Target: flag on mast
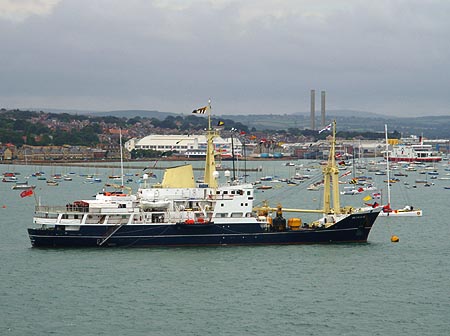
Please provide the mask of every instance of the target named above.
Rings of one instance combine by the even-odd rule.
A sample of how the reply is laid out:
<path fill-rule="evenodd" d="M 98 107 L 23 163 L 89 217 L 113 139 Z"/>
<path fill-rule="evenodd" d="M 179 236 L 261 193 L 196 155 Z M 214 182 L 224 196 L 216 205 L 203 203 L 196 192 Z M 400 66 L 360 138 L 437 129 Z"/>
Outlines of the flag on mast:
<path fill-rule="evenodd" d="M 323 129 L 319 130 L 319 134 L 325 131 L 331 131 L 332 126 L 331 122 L 330 124 L 324 127 Z"/>
<path fill-rule="evenodd" d="M 365 201 L 368 201 L 372 199 L 373 198 L 369 195 L 368 195 L 362 199 Z"/>
<path fill-rule="evenodd" d="M 205 114 L 205 113 L 208 109 L 209 107 L 208 106 L 204 106 L 204 107 L 199 108 L 192 111 L 192 113 L 199 114 Z"/>

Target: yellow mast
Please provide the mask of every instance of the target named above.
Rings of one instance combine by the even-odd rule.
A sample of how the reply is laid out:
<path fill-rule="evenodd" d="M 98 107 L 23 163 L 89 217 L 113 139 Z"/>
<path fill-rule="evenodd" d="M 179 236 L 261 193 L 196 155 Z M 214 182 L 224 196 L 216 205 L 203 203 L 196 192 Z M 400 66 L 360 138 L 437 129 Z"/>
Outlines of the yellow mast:
<path fill-rule="evenodd" d="M 217 188 L 217 180 L 214 176 L 215 168 L 216 170 L 214 148 L 213 141 L 214 137 L 218 135 L 216 133 L 211 127 L 211 100 L 209 100 L 207 109 L 208 113 L 208 118 L 207 141 L 207 149 L 205 162 L 204 177 L 204 181 L 209 187 L 213 188 Z"/>
<path fill-rule="evenodd" d="M 327 165 L 323 168 L 324 184 L 324 208 L 315 210 L 311 209 L 295 209 L 283 208 L 280 210 L 287 212 L 319 213 L 330 214 L 339 214 L 350 211 L 348 208 L 342 209 L 340 208 L 339 187 L 339 171 L 336 165 L 335 155 L 336 137 L 336 121 L 333 121 L 332 126 L 332 136 L 330 150 Z M 278 208 L 273 208 L 265 204 L 264 206 L 255 208 L 254 210 L 274 211 Z M 331 206 L 331 196 L 333 199 L 333 209 Z"/>
<path fill-rule="evenodd" d="M 336 166 L 335 157 L 336 133 L 336 121 L 334 120 L 332 124 L 332 136 L 330 150 L 327 165 L 323 168 L 324 182 L 324 204 L 323 213 L 333 213 L 337 214 L 341 213 L 340 205 L 339 190 L 339 171 Z M 331 208 L 331 193 L 333 200 L 333 208 Z"/>

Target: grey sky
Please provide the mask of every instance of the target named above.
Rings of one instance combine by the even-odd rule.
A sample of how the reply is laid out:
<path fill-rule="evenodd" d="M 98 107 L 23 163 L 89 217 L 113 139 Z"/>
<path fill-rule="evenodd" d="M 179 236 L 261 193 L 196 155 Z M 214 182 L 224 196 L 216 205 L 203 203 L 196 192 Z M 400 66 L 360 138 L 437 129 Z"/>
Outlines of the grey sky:
<path fill-rule="evenodd" d="M 354 109 L 399 116 L 450 115 L 450 1 L 404 0 L 348 1 L 328 0 L 99 0 L 0 0 L 0 107 L 38 107 L 103 110 L 122 109 L 149 109 L 186 113 L 212 99 L 215 112 L 219 114 L 258 113 L 280 114 L 309 111 L 309 91 L 316 88 L 316 107 L 320 105 L 320 90 L 327 90 L 327 109 Z"/>

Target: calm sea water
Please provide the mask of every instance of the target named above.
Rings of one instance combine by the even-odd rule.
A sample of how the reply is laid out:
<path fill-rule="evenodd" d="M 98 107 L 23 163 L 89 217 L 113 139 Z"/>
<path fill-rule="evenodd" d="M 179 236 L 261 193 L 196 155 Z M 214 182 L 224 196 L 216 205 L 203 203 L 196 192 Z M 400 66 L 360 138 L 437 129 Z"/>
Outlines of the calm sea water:
<path fill-rule="evenodd" d="M 9 183 L 0 183 L 0 255 L 1 261 L 0 284 L 0 335 L 293 335 L 450 335 L 450 249 L 449 206 L 450 190 L 443 189 L 450 181 L 434 180 L 435 186 L 408 189 L 398 184 L 392 187 L 393 205 L 402 206 L 409 202 L 424 209 L 423 218 L 378 218 L 366 244 L 246 247 L 119 249 L 31 249 L 26 229 L 32 220 L 34 197 L 21 198 Z M 83 177 L 75 176 L 71 182 L 63 181 L 56 187 L 50 187 L 32 177 L 29 182 L 37 185 L 36 194 L 46 204 L 64 204 L 74 199 L 90 198 L 102 185 L 85 183 Z M 287 207 L 320 207 L 320 193 L 305 190 L 306 185 L 291 187 L 275 183 L 273 190 L 257 193 L 257 200 L 269 199 L 274 206 L 279 200 Z M 251 180 L 264 175 L 288 176 L 294 173 L 294 167 L 285 167 L 278 162 L 247 163 L 248 167 L 264 165 L 261 173 L 252 173 Z M 111 171 L 106 169 L 53 167 L 54 172 L 99 173 L 104 180 Z M 22 177 L 43 169 L 50 175 L 50 168 L 2 165 L 3 170 L 20 171 Z M 341 197 L 344 203 L 362 205 L 362 195 Z M 401 179 L 413 185 L 415 180 L 425 176 L 411 172 L 409 177 Z M 398 235 L 401 242 L 394 244 L 389 241 L 392 234 Z M 376 183 L 381 189 L 383 176 Z M 439 166 L 442 177 L 446 172 Z M 138 172 L 127 167 L 127 172 Z"/>

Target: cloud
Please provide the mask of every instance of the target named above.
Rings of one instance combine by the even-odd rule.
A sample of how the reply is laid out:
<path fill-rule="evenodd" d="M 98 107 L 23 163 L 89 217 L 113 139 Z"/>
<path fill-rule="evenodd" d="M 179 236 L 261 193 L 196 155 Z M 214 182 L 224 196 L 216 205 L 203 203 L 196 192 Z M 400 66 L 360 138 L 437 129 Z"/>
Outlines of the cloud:
<path fill-rule="evenodd" d="M 0 18 L 7 19 L 7 20 L 20 22 L 26 20 L 28 17 L 36 15 L 40 16 L 49 15 L 57 4 L 61 1 L 59 0 L 0 0 Z"/>
<path fill-rule="evenodd" d="M 446 74 L 450 72 L 450 49 L 447 42 L 450 26 L 446 13 L 450 12 L 450 3 L 440 1 L 398 0 L 363 1 L 249 0 L 104 0 L 8 1 L 0 0 L 2 11 L 0 15 L 1 73 L 0 92 L 3 104 L 17 104 L 22 99 L 30 104 L 34 101 L 58 107 L 83 108 L 146 108 L 177 112 L 195 106 L 211 96 L 222 113 L 260 113 L 309 111 L 309 89 L 327 90 L 328 108 L 365 109 L 380 113 L 387 111 L 399 114 L 422 114 L 425 105 L 430 111 L 445 111 L 450 102 L 445 91 L 450 85 Z"/>

